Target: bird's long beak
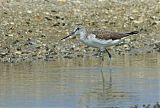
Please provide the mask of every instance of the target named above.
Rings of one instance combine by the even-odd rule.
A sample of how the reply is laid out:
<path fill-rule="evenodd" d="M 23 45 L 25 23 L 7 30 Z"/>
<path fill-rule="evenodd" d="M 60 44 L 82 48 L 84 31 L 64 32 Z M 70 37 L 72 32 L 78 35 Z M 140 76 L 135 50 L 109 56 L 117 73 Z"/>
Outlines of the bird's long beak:
<path fill-rule="evenodd" d="M 73 32 L 72 32 L 68 35 L 65 37 L 60 40 L 62 40 L 66 39 L 71 36 L 74 35 L 75 31 Z"/>

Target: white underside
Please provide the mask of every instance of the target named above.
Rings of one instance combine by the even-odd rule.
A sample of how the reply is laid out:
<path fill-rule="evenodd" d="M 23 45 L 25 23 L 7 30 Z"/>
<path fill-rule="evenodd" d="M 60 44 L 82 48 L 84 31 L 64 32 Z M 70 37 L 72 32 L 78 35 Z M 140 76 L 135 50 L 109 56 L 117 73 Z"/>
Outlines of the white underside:
<path fill-rule="evenodd" d="M 107 47 L 108 47 L 119 44 L 119 43 L 123 41 L 123 39 L 111 40 L 113 39 L 105 40 L 95 38 L 95 35 L 89 35 L 88 38 L 85 39 L 81 38 L 83 39 L 79 39 L 85 44 L 92 47 L 103 49 Z"/>

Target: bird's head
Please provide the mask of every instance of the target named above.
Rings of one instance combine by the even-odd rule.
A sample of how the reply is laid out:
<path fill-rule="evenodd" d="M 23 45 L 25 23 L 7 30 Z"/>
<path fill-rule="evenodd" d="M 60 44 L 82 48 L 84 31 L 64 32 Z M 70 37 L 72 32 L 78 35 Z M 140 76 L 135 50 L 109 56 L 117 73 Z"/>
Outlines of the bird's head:
<path fill-rule="evenodd" d="M 69 38 L 71 36 L 75 36 L 80 34 L 86 32 L 86 31 L 85 27 L 79 24 L 75 26 L 74 31 L 70 33 L 70 34 L 65 37 L 60 40 L 63 40 Z"/>

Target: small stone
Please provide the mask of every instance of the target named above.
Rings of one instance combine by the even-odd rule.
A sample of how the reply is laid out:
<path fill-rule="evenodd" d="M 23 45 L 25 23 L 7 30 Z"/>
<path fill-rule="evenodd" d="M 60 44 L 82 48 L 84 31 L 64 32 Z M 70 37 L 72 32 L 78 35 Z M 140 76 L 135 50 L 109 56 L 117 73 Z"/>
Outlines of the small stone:
<path fill-rule="evenodd" d="M 52 19 L 48 17 L 45 17 L 46 20 L 51 21 Z"/>
<path fill-rule="evenodd" d="M 58 0 L 56 1 L 62 2 L 66 2 L 66 0 Z"/>
<path fill-rule="evenodd" d="M 55 10 L 51 10 L 51 12 L 58 12 Z"/>
<path fill-rule="evenodd" d="M 16 24 L 14 22 L 10 22 L 11 26 L 12 25 Z"/>
<path fill-rule="evenodd" d="M 21 51 L 17 51 L 16 50 L 15 54 L 19 55 L 23 53 Z"/>
<path fill-rule="evenodd" d="M 127 43 L 131 42 L 131 40 L 132 39 L 128 38 L 126 39 L 125 40 L 126 44 Z"/>
<path fill-rule="evenodd" d="M 97 0 L 100 2 L 104 1 L 106 0 Z"/>
<path fill-rule="evenodd" d="M 31 14 L 33 12 L 31 10 L 27 10 L 27 13 Z"/>
<path fill-rule="evenodd" d="M 1 52 L 0 54 L 2 57 L 7 55 L 7 53 L 5 52 Z"/>
<path fill-rule="evenodd" d="M 69 55 L 66 55 L 62 57 L 66 58 L 71 59 L 73 58 L 73 57 Z"/>
<path fill-rule="evenodd" d="M 13 44 L 17 44 L 19 41 L 20 40 L 17 40 L 13 41 Z"/>
<path fill-rule="evenodd" d="M 126 51 L 130 51 L 131 50 L 128 44 L 126 44 L 123 46 Z"/>
<path fill-rule="evenodd" d="M 134 20 L 134 17 L 130 16 L 129 18 L 130 20 Z"/>
<path fill-rule="evenodd" d="M 13 34 L 8 34 L 9 37 L 13 37 Z"/>
<path fill-rule="evenodd" d="M 49 12 L 45 12 L 46 16 L 47 15 L 51 14 Z"/>
<path fill-rule="evenodd" d="M 137 20 L 132 21 L 136 24 L 139 24 L 143 22 L 144 21 Z"/>
<path fill-rule="evenodd" d="M 56 19 L 60 19 L 60 16 L 55 16 Z"/>
<path fill-rule="evenodd" d="M 32 30 L 28 30 L 29 33 L 32 33 Z"/>
<path fill-rule="evenodd" d="M 155 20 L 156 18 L 156 16 L 151 16 L 151 18 Z"/>
<path fill-rule="evenodd" d="M 155 21 L 151 24 L 153 25 L 160 24 L 160 21 Z"/>
<path fill-rule="evenodd" d="M 56 22 L 58 23 L 53 24 L 53 26 L 59 26 L 60 24 L 60 22 Z"/>
<path fill-rule="evenodd" d="M 160 48 L 160 41 L 155 41 L 154 44 L 156 48 Z"/>

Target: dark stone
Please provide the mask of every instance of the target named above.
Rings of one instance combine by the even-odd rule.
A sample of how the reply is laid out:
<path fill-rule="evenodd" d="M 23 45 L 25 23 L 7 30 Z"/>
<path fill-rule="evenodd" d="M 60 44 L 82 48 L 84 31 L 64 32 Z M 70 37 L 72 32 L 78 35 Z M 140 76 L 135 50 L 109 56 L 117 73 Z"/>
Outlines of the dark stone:
<path fill-rule="evenodd" d="M 51 21 L 52 19 L 48 17 L 45 17 L 46 20 Z"/>

